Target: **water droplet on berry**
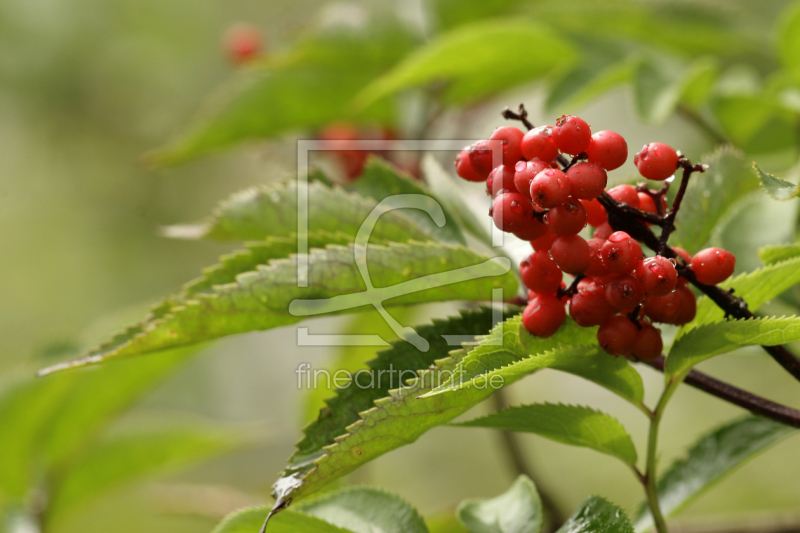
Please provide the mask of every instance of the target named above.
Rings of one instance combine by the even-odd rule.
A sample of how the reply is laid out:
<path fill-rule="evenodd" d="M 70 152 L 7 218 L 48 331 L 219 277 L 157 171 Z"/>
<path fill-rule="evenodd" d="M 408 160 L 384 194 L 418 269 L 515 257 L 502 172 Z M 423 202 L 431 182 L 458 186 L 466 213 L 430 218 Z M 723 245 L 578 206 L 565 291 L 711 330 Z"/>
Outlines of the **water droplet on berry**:
<path fill-rule="evenodd" d="M 520 202 L 516 201 L 512 201 L 510 205 L 510 208 L 513 213 L 518 214 L 522 213 L 524 211 L 524 207 Z"/>
<path fill-rule="evenodd" d="M 527 167 L 528 166 L 528 162 L 524 161 L 520 161 L 515 164 L 515 171 L 520 172 L 524 171 Z"/>

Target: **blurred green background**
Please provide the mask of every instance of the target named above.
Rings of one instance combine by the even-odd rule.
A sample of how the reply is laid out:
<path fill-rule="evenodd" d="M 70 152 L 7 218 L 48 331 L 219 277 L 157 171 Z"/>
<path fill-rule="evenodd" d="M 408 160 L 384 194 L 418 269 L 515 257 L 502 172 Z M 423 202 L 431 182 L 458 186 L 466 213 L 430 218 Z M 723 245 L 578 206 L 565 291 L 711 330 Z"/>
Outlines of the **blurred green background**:
<path fill-rule="evenodd" d="M 226 29 L 243 20 L 261 29 L 271 51 L 286 50 L 295 40 L 330 24 L 359 22 L 369 12 L 398 17 L 413 25 L 423 19 L 423 3 L 286 1 L 86 0 L 0 0 L 0 295 L 0 382 L 26 381 L 36 368 L 70 356 L 141 313 L 160 297 L 174 291 L 232 246 L 203 242 L 183 242 L 158 237 L 158 226 L 202 219 L 221 198 L 250 185 L 286 178 L 293 170 L 295 150 L 292 140 L 263 142 L 173 168 L 147 169 L 140 155 L 170 139 L 190 121 L 203 98 L 233 74 L 221 44 Z M 52 531 L 210 531 L 223 514 L 240 506 L 267 500 L 270 485 L 292 451 L 306 417 L 305 392 L 297 389 L 294 369 L 303 361 L 323 366 L 333 355 L 328 349 L 296 347 L 294 327 L 225 339 L 206 348 L 112 424 L 109 431 L 136 431 L 166 414 L 217 424 L 246 436 L 247 444 L 206 463 L 142 483 L 121 485 L 54 526 Z M 438 427 L 413 446 L 396 450 L 349 477 L 352 482 L 371 483 L 395 490 L 427 514 L 450 511 L 462 498 L 496 495 L 515 477 L 497 446 L 500 437 L 488 431 Z M 767 514 L 800 518 L 800 470 L 796 441 L 789 440 L 747 466 L 690 507 L 678 522 L 721 520 L 732 523 Z M 611 459 L 530 436 L 521 437 L 536 472 L 564 509 L 572 509 L 590 493 L 601 493 L 629 510 L 641 499 L 639 485 Z M 671 143 L 695 159 L 712 146 L 703 132 L 677 114 L 658 125 L 643 125 L 634 112 L 629 87 L 620 87 L 575 110 L 591 124 L 623 133 L 632 149 L 653 140 Z M 603 390 L 558 373 L 532 376 L 508 391 L 514 401 L 566 401 L 589 404 L 613 413 L 633 432 L 638 447 L 646 441 L 640 414 Z M 794 204 L 774 204 L 755 194 L 747 211 L 720 239 L 739 255 L 742 270 L 758 266 L 753 251 L 760 244 L 793 240 Z M 664 463 L 712 426 L 739 414 L 738 410 L 684 386 L 665 418 L 663 436 Z M 484 137 L 501 122 L 497 111 L 524 101 L 537 125 L 554 119 L 543 110 L 544 91 L 534 83 L 472 106 L 466 114 L 446 115 L 432 132 L 434 136 Z M 796 385 L 771 359 L 753 352 L 709 361 L 702 369 L 781 402 L 800 408 Z M 757 46 L 768 47 L 786 1 L 695 2 L 690 5 L 724 13 L 759 38 Z M 344 318 L 313 322 L 311 331 L 330 332 L 343 325 Z M 656 393 L 661 377 L 643 369 L 649 393 Z M 425 311 L 438 317 L 454 309 L 438 305 Z M 779 169 L 786 158 L 766 156 L 762 159 Z M 563 19 L 579 5 L 564 3 Z M 0 433 L 0 454 L 4 443 L 14 436 Z M 468 192 L 479 198 L 480 186 Z"/>

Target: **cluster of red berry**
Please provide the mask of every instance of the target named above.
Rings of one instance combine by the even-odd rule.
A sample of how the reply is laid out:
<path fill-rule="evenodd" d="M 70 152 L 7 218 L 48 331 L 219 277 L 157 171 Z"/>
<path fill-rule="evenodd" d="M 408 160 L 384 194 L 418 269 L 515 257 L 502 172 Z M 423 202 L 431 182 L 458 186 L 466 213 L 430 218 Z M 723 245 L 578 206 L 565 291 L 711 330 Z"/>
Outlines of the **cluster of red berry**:
<path fill-rule="evenodd" d="M 520 266 L 521 279 L 528 288 L 528 303 L 521 319 L 525 327 L 533 335 L 547 337 L 555 333 L 565 320 L 567 303 L 571 318 L 582 327 L 599 326 L 597 338 L 606 353 L 650 361 L 660 355 L 663 347 L 660 331 L 652 322 L 679 325 L 689 323 L 696 315 L 696 297 L 688 285 L 686 270 L 700 283 L 713 286 L 733 274 L 736 259 L 730 252 L 717 248 L 703 249 L 693 257 L 683 249 L 673 248 L 682 262 L 680 272 L 676 260 L 659 255 L 645 258 L 640 244 L 624 231 L 615 231 L 608 222 L 606 210 L 597 198 L 605 193 L 617 202 L 663 217 L 669 209 L 663 192 L 651 190 L 643 186 L 619 185 L 606 191 L 607 171 L 622 167 L 628 156 L 627 144 L 623 137 L 613 131 L 601 131 L 592 135 L 589 125 L 576 116 L 561 116 L 554 126 L 537 127 L 525 133 L 514 127 L 499 127 L 487 141 L 480 141 L 462 150 L 455 161 L 457 175 L 469 181 L 486 181 L 488 194 L 494 198 L 490 214 L 499 229 L 531 242 L 534 251 Z M 649 180 L 662 181 L 673 175 L 682 162 L 679 154 L 667 144 L 651 143 L 643 147 L 634 160 L 640 175 Z M 502 160 L 493 165 L 492 141 L 501 141 Z M 578 235 L 588 224 L 595 228 L 593 237 L 587 240 Z M 569 288 L 562 281 L 564 273 L 575 277 Z M 562 154 L 574 155 L 569 161 Z"/>

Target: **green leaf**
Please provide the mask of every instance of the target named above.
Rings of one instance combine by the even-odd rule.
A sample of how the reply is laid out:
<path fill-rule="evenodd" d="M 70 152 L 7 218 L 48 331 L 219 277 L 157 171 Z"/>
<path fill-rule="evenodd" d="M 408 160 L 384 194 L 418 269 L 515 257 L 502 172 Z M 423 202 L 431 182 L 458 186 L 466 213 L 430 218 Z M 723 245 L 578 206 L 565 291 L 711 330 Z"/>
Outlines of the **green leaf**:
<path fill-rule="evenodd" d="M 777 297 L 800 282 L 800 257 L 775 263 L 749 273 L 744 274 L 728 280 L 718 286 L 727 290 L 734 289 L 736 295 L 741 298 L 747 303 L 750 310 L 754 311 L 772 299 Z M 707 297 L 703 296 L 697 300 L 697 313 L 694 320 L 679 330 L 680 335 L 700 325 L 719 321 L 724 318 L 724 312 L 720 309 Z"/>
<path fill-rule="evenodd" d="M 540 533 L 543 523 L 542 503 L 533 482 L 526 476 L 520 475 L 506 492 L 501 495 L 491 499 L 477 499 L 465 500 L 458 506 L 457 515 L 460 521 L 466 526 L 470 533 Z"/>
<path fill-rule="evenodd" d="M 673 235 L 675 244 L 690 251 L 697 251 L 705 246 L 719 225 L 734 213 L 742 200 L 759 187 L 758 183 L 741 153 L 728 147 L 722 147 L 709 156 L 701 158 L 701 162 L 710 166 L 703 174 L 698 173 L 693 175 L 687 189 L 676 224 L 676 229 Z"/>
<path fill-rule="evenodd" d="M 790 259 L 800 257 L 800 243 L 794 243 L 790 244 L 786 244 L 766 246 L 762 248 L 758 251 L 758 255 L 761 261 L 766 265 L 772 265 Z"/>
<path fill-rule="evenodd" d="M 269 185 L 242 191 L 233 195 L 216 208 L 210 220 L 201 224 L 169 226 L 163 230 L 166 236 L 180 238 L 226 240 L 260 240 L 270 237 L 290 237 L 298 233 L 298 212 L 297 183 L 291 182 L 278 185 Z M 378 201 L 345 190 L 339 187 L 330 187 L 318 182 L 308 183 L 307 226 L 310 233 L 335 231 L 349 236 L 351 243 L 367 218 L 376 208 Z M 399 210 L 393 209 L 383 213 L 370 235 L 371 239 L 381 242 L 406 242 L 410 240 L 426 241 L 433 240 L 432 236 Z M 420 198 L 418 206 L 438 215 L 434 199 Z"/>
<path fill-rule="evenodd" d="M 437 198 L 419 181 L 404 173 L 386 161 L 376 157 L 369 157 L 361 176 L 349 188 L 366 197 L 371 197 L 378 202 L 389 196 L 401 194 L 412 194 L 429 196 L 438 202 L 444 212 L 446 223 L 440 227 L 432 220 L 429 214 L 418 209 L 412 209 L 400 211 L 416 222 L 418 226 L 438 240 L 454 243 L 466 244 L 466 241 L 457 223 L 457 219 L 447 211 L 447 207 Z"/>
<path fill-rule="evenodd" d="M 213 293 L 196 295 L 194 299 L 166 303 L 164 308 L 131 331 L 142 331 L 130 337 L 123 336 L 84 357 L 44 369 L 42 374 L 73 367 L 99 363 L 109 358 L 139 355 L 197 343 L 229 335 L 293 324 L 311 316 L 351 311 L 367 305 L 407 305 L 438 301 L 463 300 L 474 301 L 491 300 L 495 288 L 502 289 L 504 294 L 516 294 L 518 281 L 510 271 L 510 260 L 503 258 L 489 259 L 463 247 L 437 243 L 393 244 L 387 246 L 371 245 L 357 250 L 366 252 L 361 267 L 366 265 L 373 288 L 367 290 L 365 279 L 355 258 L 353 246 L 332 246 L 323 250 L 315 249 L 307 256 L 308 272 L 307 287 L 298 287 L 298 257 L 276 260 L 238 277 L 235 283 L 215 287 Z M 415 338 L 412 332 L 404 329 L 403 333 Z"/>
<path fill-rule="evenodd" d="M 475 101 L 500 91 L 504 91 L 516 84 L 542 77 L 573 62 L 577 57 L 577 53 L 573 47 L 545 26 L 534 22 L 522 21 L 491 20 L 464 26 L 438 36 L 411 54 L 392 70 L 369 85 L 357 96 L 356 101 L 362 107 L 403 89 L 428 84 L 436 80 L 452 83 L 444 99 L 457 104 Z M 537 53 L 517 54 L 508 52 L 519 47 L 519 43 L 525 43 L 525 47 Z"/>
<path fill-rule="evenodd" d="M 182 428 L 150 434 L 140 434 L 117 438 L 85 449 L 79 458 L 73 461 L 64 473 L 50 481 L 50 499 L 45 515 L 46 522 L 51 525 L 59 523 L 98 496 L 121 485 L 162 472 L 176 469 L 219 454 L 233 448 L 234 440 L 218 431 L 202 430 L 198 428 Z"/>
<path fill-rule="evenodd" d="M 672 113 L 678 103 L 682 90 L 681 80 L 679 76 L 680 69 L 678 65 L 662 56 L 656 57 L 649 56 L 641 59 L 634 71 L 633 82 L 634 107 L 639 117 L 645 122 L 657 124 L 666 120 Z"/>
<path fill-rule="evenodd" d="M 604 413 L 582 406 L 544 403 L 509 408 L 499 412 L 459 424 L 459 426 L 492 428 L 518 432 L 529 432 L 565 444 L 590 448 L 619 459 L 630 466 L 634 466 L 637 459 L 637 453 L 630 436 L 618 420 Z"/>
<path fill-rule="evenodd" d="M 356 533 L 338 527 L 318 518 L 291 510 L 285 510 L 271 517 L 269 522 L 268 533 Z M 229 515 L 214 529 L 212 533 L 254 533 L 258 532 L 271 509 L 267 507 L 255 507 L 237 511 Z"/>
<path fill-rule="evenodd" d="M 791 130 L 794 118 L 794 113 L 782 105 L 773 97 L 757 94 L 727 94 L 718 96 L 711 102 L 711 110 L 729 139 L 750 153 L 766 153 L 779 151 L 792 147 L 796 136 Z"/>
<path fill-rule="evenodd" d="M 709 358 L 744 346 L 753 345 L 775 346 L 800 340 L 800 317 L 791 317 L 777 318 L 771 317 L 728 321 L 702 325 L 685 333 L 674 342 L 667 359 L 666 370 L 673 375 L 685 375 L 692 367 Z"/>
<path fill-rule="evenodd" d="M 759 178 L 762 187 L 766 193 L 776 200 L 782 201 L 791 199 L 797 197 L 800 192 L 800 188 L 796 185 L 790 182 L 781 179 L 768 173 L 763 172 L 756 163 L 753 163 L 753 168 Z"/>
<path fill-rule="evenodd" d="M 156 165 L 174 165 L 220 151 L 247 140 L 277 137 L 286 133 L 319 128 L 336 121 L 345 120 L 352 123 L 376 122 L 391 123 L 395 120 L 393 107 L 387 101 L 356 113 L 348 104 L 354 93 L 392 66 L 412 49 L 416 39 L 398 23 L 372 20 L 359 30 L 346 30 L 324 35 L 318 35 L 300 42 L 288 53 L 278 54 L 259 67 L 239 72 L 208 101 L 195 121 L 171 144 L 145 155 L 147 162 Z"/>
<path fill-rule="evenodd" d="M 587 104 L 598 97 L 616 87 L 625 84 L 633 78 L 634 70 L 639 61 L 634 58 L 621 58 L 615 61 L 609 59 L 603 60 L 589 60 L 562 76 L 550 87 L 545 106 L 547 110 L 552 111 L 573 109 Z"/>
<path fill-rule="evenodd" d="M 796 2 L 792 2 L 784 10 L 777 19 L 780 23 L 777 33 L 777 47 L 778 55 L 782 63 L 788 67 L 794 67 L 800 65 L 800 3 Z"/>
<path fill-rule="evenodd" d="M 719 77 L 720 73 L 720 65 L 718 59 L 714 56 L 700 58 L 694 61 L 684 74 L 679 100 L 691 109 L 697 109 L 704 105 L 710 98 L 713 93 L 715 84 Z"/>
<path fill-rule="evenodd" d="M 586 499 L 561 528 L 555 533 L 633 533 L 633 528 L 628 517 L 621 508 L 598 496 L 592 496 Z"/>
<path fill-rule="evenodd" d="M 659 503 L 663 514 L 668 517 L 676 514 L 683 508 L 736 469 L 755 456 L 789 436 L 796 434 L 798 430 L 768 419 L 754 416 L 749 416 L 724 425 L 701 438 L 688 450 L 684 458 L 678 460 L 659 476 L 657 487 Z M 652 518 L 644 503 L 637 514 L 635 525 L 637 533 L 644 533 L 653 528 Z"/>
<path fill-rule="evenodd" d="M 434 19 L 434 23 L 439 31 L 452 29 L 459 26 L 501 16 L 505 16 L 518 10 L 525 2 L 521 0 L 431 0 L 428 4 Z"/>
<path fill-rule="evenodd" d="M 274 485 L 279 502 L 290 498 L 295 500 L 319 490 L 323 486 L 387 452 L 414 441 L 429 429 L 448 422 L 488 396 L 492 389 L 451 396 L 447 398 L 416 399 L 430 390 L 449 373 L 464 354 L 462 349 L 447 355 L 453 347 L 447 340 L 455 338 L 455 345 L 465 336 L 473 337 L 489 330 L 495 322 L 490 308 L 463 313 L 460 317 L 447 320 L 435 320 L 432 325 L 418 327 L 416 332 L 430 343 L 430 350 L 423 352 L 407 342 L 395 341 L 390 349 L 379 352 L 377 359 L 368 363 L 368 372 L 357 372 L 351 385 L 339 389 L 336 396 L 327 402 L 328 408 L 321 410 L 318 420 L 305 428 L 305 436 L 280 479 Z"/>
<path fill-rule="evenodd" d="M 340 490 L 322 496 L 302 505 L 300 509 L 303 513 L 313 516 L 336 526 L 358 533 L 429 533 L 425 522 L 414 508 L 408 502 L 389 492 L 369 487 L 354 487 Z"/>
<path fill-rule="evenodd" d="M 468 354 L 456 368 L 451 378 L 432 391 L 429 395 L 447 394 L 454 390 L 473 388 L 481 389 L 490 386 L 506 386 L 536 371 L 547 368 L 564 371 L 584 378 L 606 388 L 641 408 L 643 397 L 643 386 L 640 375 L 623 358 L 609 358 L 596 343 L 596 328 L 580 328 L 569 317 L 557 334 L 545 339 L 535 337 L 529 334 L 522 325 L 520 316 L 516 316 L 499 325 L 475 347 L 471 349 Z"/>

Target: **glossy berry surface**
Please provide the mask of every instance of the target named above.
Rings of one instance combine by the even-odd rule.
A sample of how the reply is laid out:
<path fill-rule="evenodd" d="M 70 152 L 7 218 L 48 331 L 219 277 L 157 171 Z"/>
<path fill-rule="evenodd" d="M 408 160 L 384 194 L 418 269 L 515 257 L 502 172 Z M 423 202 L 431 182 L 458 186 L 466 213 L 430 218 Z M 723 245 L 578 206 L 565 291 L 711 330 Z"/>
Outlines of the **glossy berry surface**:
<path fill-rule="evenodd" d="M 612 131 L 607 130 L 603 130 L 592 135 L 589 145 L 585 150 L 587 154 L 589 162 L 597 164 L 608 171 L 616 169 L 622 166 L 627 159 L 628 153 L 627 143 L 622 136 Z"/>
<path fill-rule="evenodd" d="M 502 164 L 507 165 L 513 168 L 516 163 L 522 159 L 521 142 L 524 135 L 522 131 L 515 127 L 509 126 L 505 126 L 496 129 L 489 139 L 491 141 L 501 141 L 502 145 Z"/>
<path fill-rule="evenodd" d="M 593 199 L 598 197 L 605 189 L 607 182 L 607 174 L 605 169 L 595 163 L 587 162 L 581 162 L 574 165 L 567 170 L 566 175 L 569 181 L 571 194 L 575 197 L 581 199 Z"/>
<path fill-rule="evenodd" d="M 541 172 L 532 180 L 530 190 L 530 195 L 534 203 L 542 208 L 551 208 L 563 204 L 570 196 L 569 182 L 564 172 L 556 169 L 548 169 Z"/>
<path fill-rule="evenodd" d="M 534 159 L 538 159 L 547 162 L 554 160 L 558 155 L 558 149 L 554 141 L 552 128 L 549 126 L 542 126 L 529 131 L 524 136 L 521 142 L 521 150 L 524 158 L 530 161 Z"/>
<path fill-rule="evenodd" d="M 564 305 L 556 296 L 536 294 L 528 303 L 522 315 L 522 322 L 527 331 L 536 336 L 545 338 L 551 336 L 558 330 L 565 320 L 566 314 Z"/>
<path fill-rule="evenodd" d="M 598 342 L 603 349 L 608 353 L 615 356 L 626 355 L 630 353 L 637 335 L 639 331 L 636 325 L 626 316 L 617 315 L 611 317 L 604 321 L 598 330 L 597 335 Z"/>
<path fill-rule="evenodd" d="M 656 256 L 643 259 L 636 267 L 636 277 L 642 285 L 647 294 L 657 296 L 664 296 L 676 289 L 678 280 L 678 273 L 672 261 L 662 256 Z"/>
<path fill-rule="evenodd" d="M 548 230 L 548 232 L 543 236 L 531 241 L 532 248 L 536 251 L 542 251 L 546 252 L 550 250 L 552 245 L 557 238 L 557 236 Z"/>
<path fill-rule="evenodd" d="M 550 231 L 559 236 L 577 235 L 587 224 L 587 216 L 586 211 L 582 203 L 576 199 L 570 198 L 564 203 L 551 208 L 547 214 L 547 219 Z"/>
<path fill-rule="evenodd" d="M 633 207 L 638 208 L 640 207 L 638 191 L 633 186 L 624 184 L 616 186 L 609 190 L 608 194 L 618 202 L 625 203 Z"/>
<path fill-rule="evenodd" d="M 593 238 L 586 241 L 590 249 L 590 261 L 589 266 L 584 273 L 585 275 L 595 277 L 605 277 L 610 275 L 610 272 L 603 262 L 602 255 L 602 248 L 605 242 L 605 239 Z"/>
<path fill-rule="evenodd" d="M 617 310 L 607 302 L 605 295 L 605 291 L 603 287 L 592 282 L 589 282 L 579 289 L 577 293 L 573 297 L 571 301 L 569 311 L 570 315 L 577 324 L 584 327 L 598 326 L 610 317 L 616 314 Z"/>
<path fill-rule="evenodd" d="M 555 294 L 561 285 L 562 279 L 562 272 L 556 263 L 547 252 L 543 251 L 541 252 L 535 252 L 520 264 L 520 273 L 523 283 L 530 289 L 539 294 Z"/>
<path fill-rule="evenodd" d="M 550 232 L 547 225 L 534 217 L 520 227 L 520 228 L 515 229 L 512 233 L 521 240 L 528 241 L 532 241 L 536 240 Z"/>
<path fill-rule="evenodd" d="M 514 182 L 516 172 L 513 167 L 506 165 L 500 165 L 491 171 L 486 181 L 486 193 L 494 198 L 502 192 L 518 192 Z"/>
<path fill-rule="evenodd" d="M 533 215 L 533 209 L 530 201 L 521 194 L 514 192 L 510 192 L 499 195 L 493 201 L 491 212 L 493 220 L 497 228 L 503 231 L 510 232 L 523 229 L 529 222 Z"/>
<path fill-rule="evenodd" d="M 641 361 L 651 361 L 657 358 L 661 355 L 663 348 L 663 342 L 660 330 L 656 328 L 651 324 L 646 322 L 640 322 L 641 329 L 637 331 L 630 349 L 630 354 L 635 358 Z"/>
<path fill-rule="evenodd" d="M 631 272 L 642 259 L 643 254 L 639 243 L 633 239 L 625 232 L 618 231 L 610 235 L 607 242 L 603 245 L 602 252 L 603 261 L 611 273 L 623 274 Z"/>
<path fill-rule="evenodd" d="M 483 140 L 475 143 L 469 149 L 469 160 L 474 171 L 484 179 L 486 179 L 494 167 L 502 163 L 501 158 L 498 158 L 497 165 L 495 165 L 494 155 L 491 143 L 487 140 Z"/>
<path fill-rule="evenodd" d="M 550 168 L 549 165 L 537 159 L 529 161 L 521 161 L 517 162 L 514 168 L 515 173 L 513 179 L 517 191 L 530 199 L 531 183 L 538 173 Z"/>
<path fill-rule="evenodd" d="M 576 155 L 585 151 L 591 142 L 591 130 L 588 124 L 582 119 L 578 117 L 570 115 L 564 115 L 557 120 L 556 124 L 553 128 L 553 138 L 558 149 L 569 154 Z"/>
<path fill-rule="evenodd" d="M 577 235 L 572 235 L 558 237 L 554 242 L 550 250 L 550 255 L 557 265 L 562 271 L 572 275 L 582 274 L 586 271 L 590 264 L 590 260 L 591 250 L 587 241 Z"/>
<path fill-rule="evenodd" d="M 642 302 L 645 296 L 645 291 L 641 283 L 634 277 L 628 274 L 625 274 L 614 278 L 608 282 L 605 289 L 606 299 L 614 308 L 620 311 L 626 310 L 634 308 Z"/>
<path fill-rule="evenodd" d="M 675 150 L 668 145 L 661 143 L 651 143 L 644 146 L 641 151 L 635 155 L 634 162 L 637 167 L 640 174 L 645 178 L 656 181 L 662 181 L 668 178 L 674 174 L 678 165 L 678 156 Z"/>
<path fill-rule="evenodd" d="M 465 180 L 475 182 L 481 182 L 486 180 L 486 178 L 481 176 L 473 169 L 469 156 L 469 146 L 468 148 L 463 149 L 456 158 L 454 163 L 455 165 L 457 175 Z"/>
<path fill-rule="evenodd" d="M 598 227 L 607 221 L 607 214 L 605 208 L 595 199 L 593 200 L 581 200 L 582 203 L 587 213 L 587 220 L 588 224 L 594 227 Z"/>
<path fill-rule="evenodd" d="M 691 261 L 691 268 L 699 282 L 708 285 L 715 285 L 725 280 L 733 274 L 735 266 L 736 259 L 734 255 L 728 251 L 720 248 L 713 247 L 702 250 L 696 253 Z"/>

